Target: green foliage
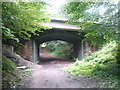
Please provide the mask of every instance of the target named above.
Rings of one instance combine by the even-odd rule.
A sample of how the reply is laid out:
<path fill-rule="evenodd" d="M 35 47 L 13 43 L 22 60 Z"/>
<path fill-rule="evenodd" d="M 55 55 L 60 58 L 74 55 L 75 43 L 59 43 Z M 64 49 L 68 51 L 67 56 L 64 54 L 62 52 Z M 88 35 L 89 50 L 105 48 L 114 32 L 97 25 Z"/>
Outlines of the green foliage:
<path fill-rule="evenodd" d="M 41 25 L 40 26 L 40 22 L 44 22 L 49 21 L 48 16 L 45 14 L 46 13 L 41 10 L 44 9 L 46 4 L 42 2 L 3 2 L 2 5 L 2 19 L 3 41 L 5 44 L 7 41 L 7 44 L 12 44 L 13 42 L 13 45 L 15 41 L 19 41 L 28 40 L 31 38 L 31 35 L 37 35 L 36 31 L 37 32 L 41 32 L 41 29 L 47 29 L 47 28 Z"/>
<path fill-rule="evenodd" d="M 2 87 L 5 88 L 9 88 L 15 85 L 17 81 L 18 83 L 19 80 L 19 76 L 18 78 L 17 73 L 15 73 L 16 66 L 11 60 L 7 58 L 3 55 L 2 58 Z"/>
<path fill-rule="evenodd" d="M 119 80 L 120 82 L 120 79 L 118 79 L 119 73 L 118 74 L 119 69 L 117 61 L 117 57 L 119 56 L 118 43 L 114 41 L 111 42 L 107 44 L 100 50 L 92 53 L 92 55 L 87 57 L 81 61 L 77 61 L 73 64 L 67 67 L 63 68 L 63 70 L 68 72 L 73 75 L 77 75 L 82 74 L 88 76 L 93 76 L 103 78 L 108 80 L 110 85 L 109 84 L 108 88 L 119 88 L 118 83 Z"/>
<path fill-rule="evenodd" d="M 19 85 L 23 85 L 23 79 L 27 77 L 31 72 L 31 69 L 27 69 L 21 70 L 16 68 L 16 64 L 10 59 L 9 60 L 6 56 L 2 55 L 2 88 L 13 88 L 15 86 Z"/>
<path fill-rule="evenodd" d="M 67 6 L 64 6 L 65 10 L 64 10 L 68 15 L 68 16 L 70 19 L 70 21 L 75 21 L 79 19 L 81 17 L 83 17 L 84 13 L 84 12 L 86 9 L 91 3 L 92 2 L 87 3 L 83 2 L 71 2 L 65 5 Z"/>
<path fill-rule="evenodd" d="M 2 32 L 4 35 L 4 40 L 10 39 L 15 40 L 18 42 L 19 42 L 18 38 L 15 38 L 15 35 L 10 32 L 12 31 L 8 28 L 6 28 L 3 24 L 2 28 Z"/>
<path fill-rule="evenodd" d="M 10 60 L 4 56 L 2 56 L 2 70 L 4 71 L 5 69 L 6 72 L 10 72 L 14 70 L 15 70 L 16 65 Z"/>
<path fill-rule="evenodd" d="M 113 4 L 105 2 L 99 2 L 95 3 L 91 2 L 71 2 L 65 6 L 64 10 L 68 16 L 69 20 L 68 19 L 68 23 L 71 23 L 78 26 L 79 27 L 80 27 L 79 33 L 84 32 L 85 34 L 85 39 L 82 41 L 86 41 L 91 42 L 92 45 L 100 45 L 99 41 L 100 43 L 101 41 L 101 44 L 106 41 L 113 40 L 118 40 L 118 35 L 120 32 L 118 30 L 118 21 L 117 21 L 119 17 L 118 16 L 118 10 L 115 8 L 118 8 L 118 5 L 117 4 Z M 106 10 L 105 12 L 103 11 Z M 101 8 L 102 6 L 102 10 Z"/>
<path fill-rule="evenodd" d="M 54 41 L 46 42 L 46 47 L 49 51 L 50 49 L 50 54 L 57 57 L 61 57 L 72 56 L 73 51 L 72 46 L 73 48 L 73 45 L 67 42 L 62 41 L 58 40 L 56 41 Z"/>
<path fill-rule="evenodd" d="M 68 47 L 67 43 L 65 46 L 65 43 L 63 44 L 62 45 L 57 47 L 51 52 L 49 53 L 52 55 L 58 57 L 63 57 L 72 56 L 72 49 L 69 48 L 70 44 Z"/>

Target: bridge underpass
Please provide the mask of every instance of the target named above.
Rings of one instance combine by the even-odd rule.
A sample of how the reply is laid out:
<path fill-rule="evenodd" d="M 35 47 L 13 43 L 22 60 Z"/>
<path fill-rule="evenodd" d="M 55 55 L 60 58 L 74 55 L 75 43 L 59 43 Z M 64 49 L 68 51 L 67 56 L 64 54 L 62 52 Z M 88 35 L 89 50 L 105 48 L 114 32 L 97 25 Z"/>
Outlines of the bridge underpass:
<path fill-rule="evenodd" d="M 52 88 L 81 88 L 88 88 L 93 87 L 91 88 L 98 87 L 95 79 L 90 78 L 90 77 L 87 79 L 82 76 L 81 77 L 80 79 L 76 81 L 76 78 L 69 77 L 64 73 L 61 70 L 61 68 L 66 66 L 71 65 L 71 61 L 59 61 L 55 60 L 57 61 L 51 61 L 43 63 L 37 63 L 42 67 L 39 67 L 35 66 L 34 71 L 31 75 L 33 77 L 30 77 L 27 81 L 25 85 L 25 87 L 38 88 L 47 88 L 45 87 Z M 39 56 L 39 45 L 45 42 L 55 40 L 60 40 L 68 42 L 73 44 L 74 50 L 74 58 L 78 58 L 79 60 L 83 59 L 85 53 L 84 53 L 86 49 L 86 44 L 82 45 L 84 44 L 80 41 L 82 41 L 84 37 L 84 34 L 81 33 L 80 36 L 77 31 L 78 30 L 67 28 L 53 28 L 49 30 L 44 30 L 44 32 L 40 33 L 40 36 L 34 36 L 32 39 L 32 52 L 33 56 L 32 60 L 35 62 L 42 59 Z M 85 45 L 85 49 L 84 47 Z"/>
<path fill-rule="evenodd" d="M 73 54 L 73 58 L 78 58 L 79 60 L 83 59 L 84 55 L 84 50 L 83 43 L 81 42 L 84 37 L 84 35 L 82 32 L 79 36 L 78 31 L 79 29 L 74 26 L 69 24 L 65 24 L 65 22 L 56 20 L 53 20 L 50 24 L 49 22 L 48 25 L 46 23 L 42 25 L 44 25 L 50 27 L 50 25 L 51 23 L 52 29 L 48 30 L 45 30 L 41 33 L 40 34 L 39 38 L 38 36 L 34 36 L 32 39 L 33 53 L 33 60 L 36 61 L 40 60 L 41 59 L 39 53 L 40 53 L 39 46 L 41 44 L 48 41 L 59 40 L 65 41 L 69 43 L 73 44 L 73 48 L 74 50 Z"/>

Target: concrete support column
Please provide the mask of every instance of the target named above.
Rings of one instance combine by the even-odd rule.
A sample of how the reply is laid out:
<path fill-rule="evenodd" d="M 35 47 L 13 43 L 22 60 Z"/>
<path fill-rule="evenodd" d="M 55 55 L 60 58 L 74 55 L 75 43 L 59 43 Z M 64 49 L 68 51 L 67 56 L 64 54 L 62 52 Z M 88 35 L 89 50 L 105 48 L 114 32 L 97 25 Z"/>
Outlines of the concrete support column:
<path fill-rule="evenodd" d="M 79 58 L 77 59 L 82 60 L 84 56 L 84 48 L 83 43 L 79 42 L 81 43 L 76 43 L 74 46 L 74 58 Z"/>
<path fill-rule="evenodd" d="M 33 42 L 33 62 L 39 61 L 39 45 L 34 39 Z"/>
<path fill-rule="evenodd" d="M 84 53 L 85 55 L 84 50 L 84 44 L 82 43 L 80 43 L 80 49 L 79 53 L 82 53 L 78 55 L 81 55 L 79 56 L 81 60 L 84 58 Z"/>

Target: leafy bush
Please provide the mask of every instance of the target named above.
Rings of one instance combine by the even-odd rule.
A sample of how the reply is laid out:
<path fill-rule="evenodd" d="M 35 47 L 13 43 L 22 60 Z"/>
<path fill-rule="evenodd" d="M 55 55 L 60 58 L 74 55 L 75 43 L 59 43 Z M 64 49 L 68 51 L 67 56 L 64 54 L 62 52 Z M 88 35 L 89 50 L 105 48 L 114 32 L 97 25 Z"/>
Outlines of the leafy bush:
<path fill-rule="evenodd" d="M 101 2 L 70 2 L 66 4 L 65 5 L 63 8 L 65 12 L 65 13 L 68 17 L 68 23 L 75 25 L 76 25 L 81 28 L 80 29 L 79 32 L 85 33 L 85 36 L 83 40 L 89 42 L 93 45 L 101 45 L 105 42 L 111 40 L 118 40 L 119 38 L 118 39 L 118 35 L 120 32 L 118 30 L 118 25 L 117 21 L 119 18 L 119 10 L 115 9 L 117 8 L 118 8 L 118 7 L 117 3 L 109 2 L 104 2 L 104 0 L 101 0 Z M 103 12 L 101 6 L 104 7 L 105 12 Z"/>
<path fill-rule="evenodd" d="M 5 88 L 9 88 L 15 85 L 17 81 L 18 82 L 19 81 L 19 77 L 18 76 L 16 71 L 15 73 L 16 66 L 12 61 L 5 56 L 3 54 L 2 59 L 2 87 Z"/>
<path fill-rule="evenodd" d="M 15 69 L 16 65 L 10 60 L 4 56 L 1 58 L 3 58 L 2 65 L 2 70 L 7 70 L 5 71 L 9 72 Z"/>
<path fill-rule="evenodd" d="M 63 68 L 63 70 L 68 72 L 73 75 L 77 75 L 82 74 L 87 76 L 91 76 L 103 78 L 107 80 L 108 80 L 109 84 L 108 86 L 104 86 L 104 87 L 113 88 L 119 88 L 118 83 L 119 80 L 120 82 L 120 79 L 118 79 L 119 73 L 118 74 L 119 69 L 118 66 L 119 66 L 117 62 L 117 58 L 119 53 L 117 52 L 119 51 L 118 47 L 118 43 L 114 41 L 111 41 L 111 42 L 107 44 L 100 50 L 92 53 L 92 55 L 85 58 L 81 61 L 77 61 L 73 64 L 67 67 Z"/>
<path fill-rule="evenodd" d="M 11 60 L 7 58 L 7 57 L 3 55 L 2 58 L 2 88 L 12 88 L 16 86 L 20 86 L 24 84 L 23 81 L 23 79 L 27 77 L 31 72 L 31 69 L 22 69 L 24 70 L 17 69 L 15 63 Z"/>
<path fill-rule="evenodd" d="M 50 54 L 57 57 L 62 57 L 71 56 L 73 51 L 72 46 L 73 48 L 73 45 L 67 42 L 58 40 L 56 41 L 54 41 L 46 42 L 46 47 L 49 51 L 50 49 Z"/>
<path fill-rule="evenodd" d="M 47 4 L 43 2 L 20 2 L 17 0 L 15 1 L 17 2 L 3 2 L 2 5 L 2 13 L 1 11 L 2 15 L 2 39 L 3 43 L 16 46 L 22 45 L 20 43 L 24 44 L 23 42 L 24 40 L 28 40 L 30 39 L 32 35 L 39 35 L 39 32 L 41 32 L 41 29 L 46 29 L 44 30 L 48 29 L 47 27 L 40 25 L 40 22 L 47 22 L 51 20 L 49 19 L 48 15 L 42 10 L 45 9 Z"/>

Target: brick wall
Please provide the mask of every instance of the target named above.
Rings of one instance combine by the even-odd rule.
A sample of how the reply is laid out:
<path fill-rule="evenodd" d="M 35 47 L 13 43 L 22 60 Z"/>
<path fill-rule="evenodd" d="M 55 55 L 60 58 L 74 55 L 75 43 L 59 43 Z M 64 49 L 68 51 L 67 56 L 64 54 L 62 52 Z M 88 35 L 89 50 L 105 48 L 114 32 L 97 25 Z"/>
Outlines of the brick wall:
<path fill-rule="evenodd" d="M 16 50 L 17 55 L 18 54 L 25 59 L 31 61 L 32 59 L 32 42 L 33 41 L 30 40 L 26 41 L 25 46 L 26 47 L 20 48 L 18 47 Z"/>

